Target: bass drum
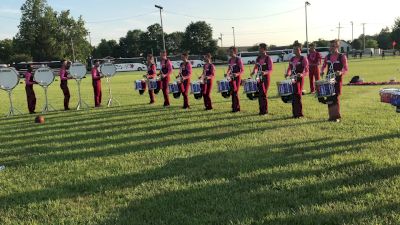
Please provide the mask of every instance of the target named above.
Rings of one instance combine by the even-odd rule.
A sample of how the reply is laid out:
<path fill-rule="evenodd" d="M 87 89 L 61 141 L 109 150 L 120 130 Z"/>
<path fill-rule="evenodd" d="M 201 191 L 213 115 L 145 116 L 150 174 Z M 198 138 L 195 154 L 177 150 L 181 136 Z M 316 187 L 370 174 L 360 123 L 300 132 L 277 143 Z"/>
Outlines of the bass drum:
<path fill-rule="evenodd" d="M 19 81 L 19 76 L 17 71 L 13 68 L 0 68 L 0 89 L 2 89 L 8 91 L 12 90 L 18 85 Z"/>
<path fill-rule="evenodd" d="M 105 63 L 100 66 L 100 71 L 103 76 L 107 77 L 111 77 L 115 75 L 116 73 L 116 68 L 114 64 L 110 63 Z"/>
<path fill-rule="evenodd" d="M 77 62 L 72 64 L 71 65 L 69 71 L 70 76 L 76 79 L 83 79 L 85 76 L 87 71 L 86 70 L 86 66 L 81 63 Z"/>
<path fill-rule="evenodd" d="M 41 67 L 36 70 L 34 74 L 34 81 L 36 81 L 40 86 L 44 86 L 44 87 L 48 86 L 52 84 L 54 80 L 54 76 L 53 72 L 50 68 L 46 67 Z"/>

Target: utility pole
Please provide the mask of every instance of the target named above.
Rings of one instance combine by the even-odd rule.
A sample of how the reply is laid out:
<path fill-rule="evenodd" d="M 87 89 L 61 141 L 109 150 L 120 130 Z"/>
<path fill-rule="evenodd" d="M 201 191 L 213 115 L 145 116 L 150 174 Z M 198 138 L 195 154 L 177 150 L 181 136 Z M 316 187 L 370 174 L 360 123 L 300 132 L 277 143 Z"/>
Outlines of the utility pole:
<path fill-rule="evenodd" d="M 162 13 L 163 7 L 158 5 L 156 5 L 154 6 L 160 10 L 160 12 L 161 26 L 162 32 L 163 46 L 163 50 L 166 51 L 165 39 L 164 34 L 163 22 L 162 17 Z"/>
<path fill-rule="evenodd" d="M 233 31 L 234 47 L 236 47 L 236 43 L 235 34 L 235 27 L 232 27 Z"/>
<path fill-rule="evenodd" d="M 354 35 L 354 28 L 353 30 L 354 25 L 353 21 L 351 21 L 352 31 L 352 43 L 354 39 L 353 33 Z"/>
<path fill-rule="evenodd" d="M 342 28 L 344 27 L 341 27 L 341 25 L 339 21 L 339 26 L 337 27 L 338 31 L 338 39 L 340 42 L 340 32 L 341 28 Z"/>
<path fill-rule="evenodd" d="M 312 5 L 307 1 L 305 3 L 305 15 L 306 31 L 306 47 L 308 52 L 309 47 L 308 38 L 308 19 L 307 10 L 307 6 L 308 6 Z"/>
<path fill-rule="evenodd" d="M 224 34 L 220 33 L 220 37 L 218 38 L 221 42 L 221 49 L 223 46 L 223 35 Z"/>
<path fill-rule="evenodd" d="M 362 23 L 363 27 L 363 51 L 365 51 L 365 27 L 366 23 Z"/>

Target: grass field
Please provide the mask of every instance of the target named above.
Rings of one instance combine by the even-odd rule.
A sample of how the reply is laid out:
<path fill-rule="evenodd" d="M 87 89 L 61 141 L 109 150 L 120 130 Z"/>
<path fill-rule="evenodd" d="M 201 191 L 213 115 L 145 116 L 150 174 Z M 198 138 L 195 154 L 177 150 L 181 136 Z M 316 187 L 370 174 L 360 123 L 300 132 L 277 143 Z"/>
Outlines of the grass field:
<path fill-rule="evenodd" d="M 242 112 L 234 115 L 230 113 L 230 102 L 213 91 L 214 111 L 203 111 L 202 101 L 197 101 L 191 96 L 191 110 L 181 110 L 182 99 L 172 101 L 172 108 L 162 108 L 162 95 L 158 95 L 156 105 L 148 105 L 148 95 L 141 96 L 133 90 L 133 81 L 141 77 L 141 73 L 120 73 L 112 80 L 113 94 L 122 103 L 121 107 L 92 109 L 88 112 L 79 111 L 55 112 L 46 115 L 46 125 L 33 124 L 34 116 L 28 115 L 0 119 L 0 164 L 7 168 L 0 172 L 0 224 L 197 224 L 400 224 L 400 116 L 391 105 L 379 103 L 379 90 L 383 86 L 355 87 L 344 87 L 342 99 L 342 123 L 327 123 L 327 108 L 310 95 L 303 97 L 305 119 L 291 119 L 291 105 L 283 103 L 276 95 L 275 82 L 282 79 L 285 64 L 276 64 L 270 91 L 270 115 L 258 116 L 258 102 L 247 100 L 244 94 L 241 95 Z M 399 78 L 400 58 L 388 60 L 368 59 L 350 61 L 350 72 L 345 79 L 347 83 L 353 75 L 361 75 L 367 81 L 386 81 L 393 77 Z M 57 110 L 62 108 L 62 93 L 57 82 L 49 88 L 50 102 Z M 24 84 L 15 89 L 14 100 L 16 107 L 27 112 Z M 93 96 L 90 79 L 83 80 L 83 98 L 93 107 Z M 0 112 L 5 114 L 8 106 L 8 97 L 3 90 L 0 94 Z M 35 86 L 38 112 L 43 104 L 43 90 Z M 75 83 L 70 82 L 71 106 L 75 106 L 77 92 Z M 103 102 L 107 100 L 106 88 L 103 80 Z M 223 67 L 217 69 L 218 77 L 222 77 Z"/>

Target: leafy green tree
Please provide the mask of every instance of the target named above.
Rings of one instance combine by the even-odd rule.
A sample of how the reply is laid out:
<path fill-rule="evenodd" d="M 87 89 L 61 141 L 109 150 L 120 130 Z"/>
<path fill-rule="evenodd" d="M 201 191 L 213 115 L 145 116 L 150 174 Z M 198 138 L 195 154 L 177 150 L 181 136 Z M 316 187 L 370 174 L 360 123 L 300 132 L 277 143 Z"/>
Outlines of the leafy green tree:
<path fill-rule="evenodd" d="M 212 27 L 204 21 L 198 21 L 200 22 L 191 23 L 187 26 L 185 31 L 182 45 L 183 49 L 188 51 L 192 54 L 203 54 L 209 52 L 214 55 L 218 47 L 217 46 L 217 40 L 212 39 Z"/>
<path fill-rule="evenodd" d="M 184 33 L 182 32 L 174 32 L 170 34 L 167 34 L 166 37 L 166 47 L 168 52 L 175 55 L 179 53 L 182 49 L 182 44 L 184 36 Z"/>
<path fill-rule="evenodd" d="M 121 51 L 121 57 L 129 57 L 127 58 L 134 57 L 139 57 L 141 54 L 140 48 L 141 46 L 140 37 L 143 32 L 143 31 L 137 29 L 135 30 L 128 31 L 125 37 L 120 38 L 119 43 L 119 44 Z"/>
<path fill-rule="evenodd" d="M 14 54 L 13 49 L 13 40 L 9 39 L 3 39 L 5 40 L 0 40 L 0 63 L 3 64 L 7 64 L 12 62 L 11 59 L 12 55 Z"/>

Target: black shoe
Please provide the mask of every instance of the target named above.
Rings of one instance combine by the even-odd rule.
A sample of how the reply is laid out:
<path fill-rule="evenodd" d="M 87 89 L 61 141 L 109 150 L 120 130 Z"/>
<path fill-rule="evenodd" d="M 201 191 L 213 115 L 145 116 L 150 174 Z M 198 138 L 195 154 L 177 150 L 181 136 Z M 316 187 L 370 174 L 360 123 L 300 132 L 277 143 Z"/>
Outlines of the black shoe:
<path fill-rule="evenodd" d="M 29 114 L 36 114 L 36 112 L 32 111 L 34 112 L 29 112 Z"/>

